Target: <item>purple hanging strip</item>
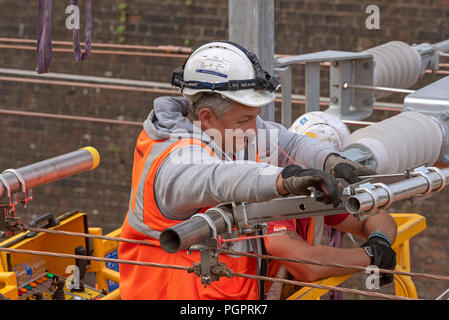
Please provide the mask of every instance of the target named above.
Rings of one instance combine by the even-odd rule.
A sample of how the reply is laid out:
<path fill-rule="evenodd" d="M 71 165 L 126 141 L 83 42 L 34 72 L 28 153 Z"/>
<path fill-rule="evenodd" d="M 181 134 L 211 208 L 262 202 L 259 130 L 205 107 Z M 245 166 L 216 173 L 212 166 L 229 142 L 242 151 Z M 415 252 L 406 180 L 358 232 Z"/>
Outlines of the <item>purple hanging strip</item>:
<path fill-rule="evenodd" d="M 39 11 L 38 26 L 37 49 L 37 73 L 40 74 L 49 72 L 49 69 L 52 62 L 52 56 L 51 33 L 51 22 L 52 4 L 52 0 L 39 0 Z"/>
<path fill-rule="evenodd" d="M 82 62 L 90 57 L 91 51 L 92 24 L 91 0 L 86 0 L 86 23 L 85 38 L 86 36 L 84 53 L 81 52 L 80 44 L 80 40 L 79 29 L 73 29 L 73 44 L 75 60 L 78 62 Z M 78 6 L 78 0 L 71 0 L 72 5 Z"/>

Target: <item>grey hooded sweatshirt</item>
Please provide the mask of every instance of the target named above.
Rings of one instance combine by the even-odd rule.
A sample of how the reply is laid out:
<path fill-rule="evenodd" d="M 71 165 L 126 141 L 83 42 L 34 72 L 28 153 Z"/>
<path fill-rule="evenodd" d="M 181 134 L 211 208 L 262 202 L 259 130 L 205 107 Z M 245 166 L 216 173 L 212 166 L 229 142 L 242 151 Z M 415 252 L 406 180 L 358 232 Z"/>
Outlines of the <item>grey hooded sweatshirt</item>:
<path fill-rule="evenodd" d="M 214 206 L 220 203 L 233 201 L 242 202 L 257 202 L 266 201 L 279 197 L 276 186 L 276 180 L 283 167 L 293 163 L 306 168 L 312 168 L 323 170 L 324 162 L 327 156 L 336 150 L 327 144 L 322 143 L 305 135 L 299 135 L 291 132 L 281 125 L 273 122 L 265 121 L 261 118 L 257 117 L 257 125 L 258 133 L 255 139 L 249 140 L 248 147 L 237 155 L 223 152 L 215 143 L 213 139 L 187 118 L 189 101 L 182 97 L 159 97 L 154 102 L 154 107 L 143 124 L 144 129 L 150 138 L 155 140 L 168 139 L 175 141 L 181 137 L 193 137 L 201 140 L 214 150 L 215 158 L 205 148 L 195 145 L 180 148 L 180 152 L 172 152 L 159 167 L 156 174 L 154 190 L 156 202 L 161 212 L 166 218 L 174 220 L 185 220 L 201 208 L 205 207 Z M 251 147 L 257 151 L 260 162 L 256 162 L 249 156 Z"/>

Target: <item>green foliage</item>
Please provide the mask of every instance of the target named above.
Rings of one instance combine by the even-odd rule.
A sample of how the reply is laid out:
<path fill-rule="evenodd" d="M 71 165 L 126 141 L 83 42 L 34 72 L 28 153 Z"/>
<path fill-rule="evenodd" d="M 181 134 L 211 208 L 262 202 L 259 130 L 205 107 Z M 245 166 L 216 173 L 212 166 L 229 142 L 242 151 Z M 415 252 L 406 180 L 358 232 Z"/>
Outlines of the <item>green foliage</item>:
<path fill-rule="evenodd" d="M 126 38 L 124 34 L 126 30 L 127 14 L 127 4 L 123 2 L 119 4 L 118 8 L 120 12 L 119 20 L 119 24 L 116 29 L 116 32 L 118 36 L 118 41 L 121 45 L 122 44 L 126 42 Z"/>
<path fill-rule="evenodd" d="M 108 152 L 112 153 L 113 155 L 117 157 L 121 152 L 122 151 L 121 148 L 113 143 L 110 143 L 107 148 Z"/>
<path fill-rule="evenodd" d="M 120 25 L 116 28 L 116 32 L 120 34 L 124 32 L 125 31 L 125 27 L 124 25 Z"/>

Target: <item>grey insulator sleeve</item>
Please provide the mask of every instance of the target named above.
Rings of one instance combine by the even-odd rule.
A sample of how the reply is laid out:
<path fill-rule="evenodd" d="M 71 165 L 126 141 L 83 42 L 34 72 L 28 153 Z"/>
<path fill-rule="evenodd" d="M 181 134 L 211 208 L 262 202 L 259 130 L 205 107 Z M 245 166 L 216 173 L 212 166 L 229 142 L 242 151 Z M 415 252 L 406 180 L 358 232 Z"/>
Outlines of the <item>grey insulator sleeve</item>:
<path fill-rule="evenodd" d="M 372 55 L 375 64 L 373 78 L 373 85 L 378 86 L 394 88 L 409 88 L 416 83 L 421 73 L 421 69 L 422 61 L 421 56 L 412 46 L 400 41 L 392 41 L 382 45 L 363 51 Z M 377 91 L 375 93 L 376 100 L 392 94 L 391 92 Z"/>
<path fill-rule="evenodd" d="M 356 148 L 361 145 L 370 151 L 376 161 L 377 165 L 376 171 L 380 174 L 404 172 L 408 168 L 425 163 L 429 166 L 433 165 L 440 157 L 443 136 L 443 132 L 437 122 L 423 114 L 415 112 L 408 111 L 364 128 L 354 131 L 345 143 L 345 149 Z"/>

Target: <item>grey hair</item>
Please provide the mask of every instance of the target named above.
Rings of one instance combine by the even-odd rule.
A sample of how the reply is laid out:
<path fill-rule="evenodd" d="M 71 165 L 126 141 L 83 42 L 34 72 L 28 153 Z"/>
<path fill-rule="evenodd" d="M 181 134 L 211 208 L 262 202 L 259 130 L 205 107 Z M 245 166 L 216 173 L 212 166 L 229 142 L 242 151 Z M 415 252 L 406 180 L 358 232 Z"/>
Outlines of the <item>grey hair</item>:
<path fill-rule="evenodd" d="M 225 97 L 218 93 L 211 92 L 201 92 L 187 98 L 190 102 L 188 109 L 189 109 L 189 114 L 192 116 L 193 120 L 198 120 L 200 110 L 207 107 L 212 110 L 216 117 L 220 117 L 229 112 L 232 106 L 233 101 Z"/>

